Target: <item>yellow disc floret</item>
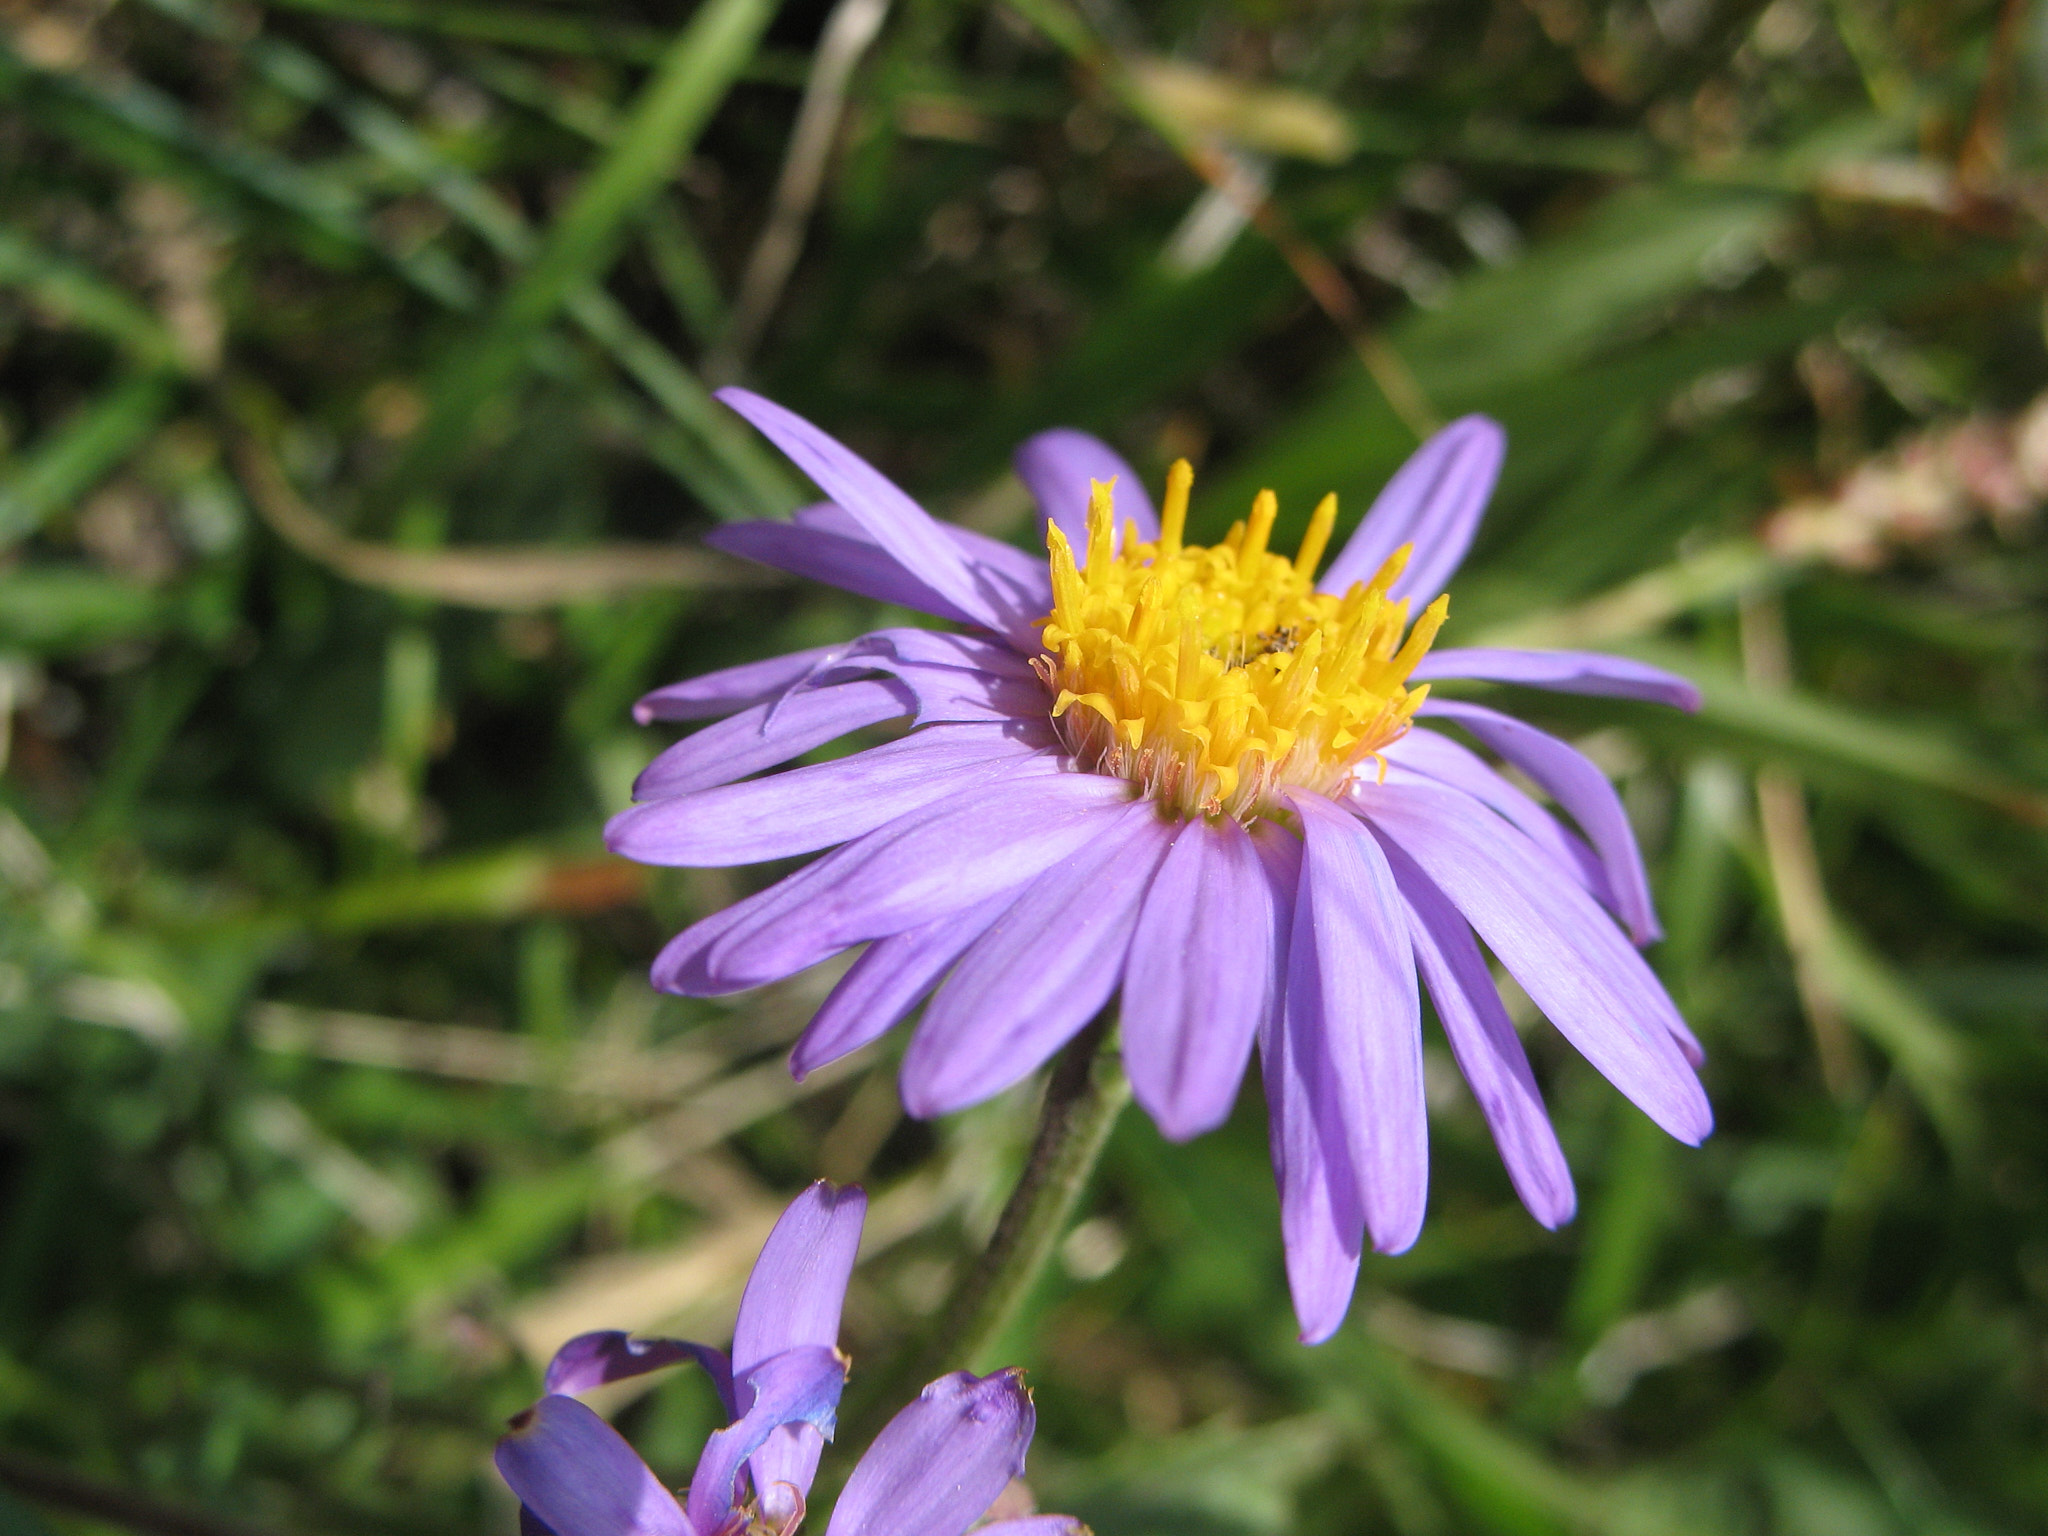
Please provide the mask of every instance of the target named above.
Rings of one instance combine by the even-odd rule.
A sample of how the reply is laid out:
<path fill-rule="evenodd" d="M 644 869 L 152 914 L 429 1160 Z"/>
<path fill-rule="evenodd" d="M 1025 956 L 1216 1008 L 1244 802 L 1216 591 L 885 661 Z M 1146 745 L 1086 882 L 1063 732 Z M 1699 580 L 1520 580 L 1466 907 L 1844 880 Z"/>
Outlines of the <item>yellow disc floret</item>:
<path fill-rule="evenodd" d="M 1173 814 L 1254 818 L 1280 810 L 1278 792 L 1290 786 L 1335 794 L 1402 733 L 1429 689 L 1405 684 L 1444 620 L 1448 599 L 1440 596 L 1409 628 L 1407 602 L 1386 595 L 1407 562 L 1409 546 L 1398 549 L 1372 578 L 1338 595 L 1315 591 L 1315 572 L 1335 524 L 1336 498 L 1325 496 L 1293 561 L 1268 551 L 1277 501 L 1266 491 L 1219 545 L 1182 545 L 1192 470 L 1181 460 L 1169 473 L 1158 542 L 1142 544 L 1128 521 L 1120 548 L 1113 549 L 1112 486 L 1093 482 L 1084 568 L 1056 524 L 1047 530 L 1054 603 L 1034 666 L 1056 696 L 1053 713 L 1075 758 L 1094 771 L 1128 778 Z"/>

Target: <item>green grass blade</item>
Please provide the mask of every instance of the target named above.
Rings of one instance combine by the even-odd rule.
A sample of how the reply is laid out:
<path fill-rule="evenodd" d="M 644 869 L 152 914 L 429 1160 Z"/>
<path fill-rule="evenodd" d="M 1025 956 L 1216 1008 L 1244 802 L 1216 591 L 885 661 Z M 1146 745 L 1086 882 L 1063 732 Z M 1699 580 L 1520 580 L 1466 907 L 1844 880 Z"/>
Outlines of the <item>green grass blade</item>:
<path fill-rule="evenodd" d="M 155 430 L 177 401 L 179 380 L 169 373 L 140 374 L 112 387 L 65 422 L 14 463 L 0 482 L 0 548 L 19 541 L 87 492 L 135 451 Z"/>
<path fill-rule="evenodd" d="M 137 299 L 84 266 L 42 248 L 16 232 L 0 229 L 0 284 L 19 287 L 43 314 L 57 324 L 73 326 L 101 335 L 125 351 L 138 366 L 153 370 L 177 365 L 177 346 L 161 320 Z"/>
<path fill-rule="evenodd" d="M 772 0 L 709 0 L 675 39 L 614 140 L 542 241 L 537 254 L 474 337 L 451 351 L 431 382 L 431 413 L 394 480 L 402 495 L 438 479 L 467 441 L 480 411 L 512 383 L 521 370 L 531 342 L 576 291 L 602 276 L 628 226 L 684 158 L 752 52 L 774 11 Z"/>

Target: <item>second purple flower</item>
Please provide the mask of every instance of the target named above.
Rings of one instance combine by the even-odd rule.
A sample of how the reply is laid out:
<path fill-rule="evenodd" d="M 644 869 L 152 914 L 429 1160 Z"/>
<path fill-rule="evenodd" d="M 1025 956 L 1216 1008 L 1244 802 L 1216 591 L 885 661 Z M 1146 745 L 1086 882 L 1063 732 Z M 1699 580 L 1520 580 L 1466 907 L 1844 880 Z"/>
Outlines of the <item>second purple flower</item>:
<path fill-rule="evenodd" d="M 844 1292 L 855 1260 L 866 1207 L 863 1191 L 819 1182 L 792 1201 L 764 1245 L 741 1301 L 730 1354 L 704 1344 L 603 1332 L 580 1335 L 562 1346 L 545 1372 L 543 1397 L 516 1418 L 495 1451 L 498 1470 L 522 1503 L 522 1530 L 562 1536 L 792 1536 L 802 1522 L 823 1446 L 831 1433 L 849 1362 L 836 1345 Z M 825 1536 L 964 1536 L 1022 1471 L 1036 1416 L 1018 1371 L 978 1378 L 961 1371 L 937 1379 L 884 1427 L 848 1477 L 825 1528 Z M 709 1437 L 684 1495 L 673 1494 L 612 1427 L 574 1394 L 690 1360 L 706 1370 L 731 1422 Z M 981 1525 L 978 1536 L 1089 1536 L 1085 1525 L 1065 1515 L 1036 1515 Z"/>

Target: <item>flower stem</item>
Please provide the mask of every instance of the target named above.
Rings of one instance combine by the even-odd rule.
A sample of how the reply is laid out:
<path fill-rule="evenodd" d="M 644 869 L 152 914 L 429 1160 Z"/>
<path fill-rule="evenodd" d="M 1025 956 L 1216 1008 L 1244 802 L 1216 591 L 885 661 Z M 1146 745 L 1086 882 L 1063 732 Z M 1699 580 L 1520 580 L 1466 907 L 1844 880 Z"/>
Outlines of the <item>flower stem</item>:
<path fill-rule="evenodd" d="M 935 1372 L 990 1364 L 979 1357 L 1003 1335 L 1061 1238 L 1131 1090 L 1115 1055 L 1102 1049 L 1113 1020 L 1105 1013 L 1063 1050 L 1048 1084 L 1034 1142 L 1022 1173 L 984 1253 L 956 1289 L 938 1323 L 928 1357 Z"/>
<path fill-rule="evenodd" d="M 1032 1148 L 986 1249 L 956 1287 L 922 1344 L 909 1350 L 875 1384 L 850 1417 L 848 1444 L 859 1447 L 929 1380 L 950 1370 L 998 1365 L 981 1357 L 1001 1338 L 1037 1280 L 1062 1236 L 1131 1091 L 1116 1054 L 1103 1048 L 1114 1020 L 1107 1010 L 1061 1051 L 1047 1086 Z"/>

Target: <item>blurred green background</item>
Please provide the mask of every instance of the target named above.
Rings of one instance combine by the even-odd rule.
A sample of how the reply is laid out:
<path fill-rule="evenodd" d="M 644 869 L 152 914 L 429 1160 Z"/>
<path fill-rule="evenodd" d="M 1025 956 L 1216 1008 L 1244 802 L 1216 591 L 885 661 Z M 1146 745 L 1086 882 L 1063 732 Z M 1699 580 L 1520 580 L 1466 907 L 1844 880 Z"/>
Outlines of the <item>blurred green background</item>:
<path fill-rule="evenodd" d="M 1285 546 L 1327 488 L 1354 518 L 1421 430 L 1472 409 L 1510 427 L 1508 469 L 1445 636 L 1626 649 L 1696 677 L 1708 702 L 1694 719 L 1611 701 L 1513 697 L 1616 775 L 1652 860 L 1670 937 L 1652 955 L 1707 1045 L 1720 1131 L 1698 1152 L 1667 1143 L 1521 1006 L 1581 1192 L 1580 1220 L 1548 1235 L 1516 1205 L 1476 1111 L 1434 1035 L 1432 1214 L 1412 1254 L 1368 1261 L 1350 1325 L 1314 1352 L 1293 1343 L 1257 1087 L 1226 1132 L 1171 1148 L 1133 1114 L 1007 1353 L 1034 1372 L 1039 1497 L 1114 1536 L 2016 1532 L 2048 1528 L 2048 544 L 2043 304 L 2048 10 L 2023 0 L 1008 0 L 512 0 L 6 0 L 0 6 L 0 1477 L 0 1531 L 167 1529 L 177 1510 L 288 1533 L 511 1531 L 486 1453 L 552 1345 L 580 1327 L 720 1329 L 777 1202 L 815 1172 L 867 1181 L 877 1202 L 847 1334 L 870 1370 L 927 1315 L 993 1218 L 1030 1129 L 1030 1091 L 932 1127 L 901 1120 L 889 1042 L 797 1087 L 780 1062 L 830 975 L 712 1004 L 651 997 L 644 968 L 663 936 L 766 876 L 634 870 L 603 855 L 598 829 L 662 739 L 627 714 L 648 686 L 885 623 L 876 607 L 713 560 L 692 542 L 714 519 L 786 512 L 806 488 L 707 393 L 741 378 L 852 441 L 941 514 L 1028 541 L 1010 445 L 1058 422 L 1105 434 L 1155 483 L 1173 456 L 1197 462 L 1196 519 L 1214 532 L 1275 486 Z M 714 1406 L 683 1374 L 620 1409 L 657 1469 L 680 1481 Z"/>

